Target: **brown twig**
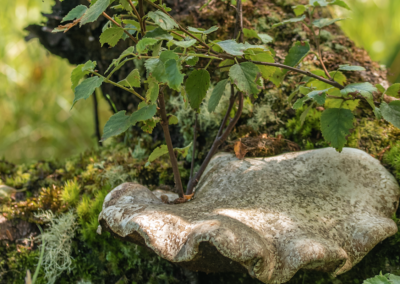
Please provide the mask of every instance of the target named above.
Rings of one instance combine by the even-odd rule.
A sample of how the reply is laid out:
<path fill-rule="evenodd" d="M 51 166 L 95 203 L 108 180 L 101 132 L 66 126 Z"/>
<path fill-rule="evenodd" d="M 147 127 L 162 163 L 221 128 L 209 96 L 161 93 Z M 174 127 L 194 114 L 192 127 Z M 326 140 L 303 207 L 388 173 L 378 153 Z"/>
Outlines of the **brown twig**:
<path fill-rule="evenodd" d="M 244 43 L 243 26 L 243 14 L 242 1 L 240 0 L 237 1 L 236 12 L 236 22 L 235 26 L 234 37 L 232 38 L 236 39 L 240 32 L 240 42 Z"/>
<path fill-rule="evenodd" d="M 194 135 L 193 140 L 193 147 L 192 156 L 191 165 L 190 178 L 189 183 L 192 178 L 193 178 L 194 164 L 195 159 L 196 145 L 197 127 L 198 118 L 198 114 L 196 111 L 195 116 L 195 122 L 193 128 Z"/>
<path fill-rule="evenodd" d="M 142 20 L 142 18 L 138 12 L 136 8 L 133 4 L 131 0 L 128 0 L 128 2 L 137 18 L 140 25 L 142 37 L 144 36 L 145 32 L 145 25 Z"/>
<path fill-rule="evenodd" d="M 98 103 L 96 91 L 95 91 L 92 96 L 93 98 L 93 109 L 94 115 L 95 129 L 95 133 L 97 140 L 98 145 L 101 146 L 102 146 L 100 128 L 99 118 L 98 107 Z"/>
<path fill-rule="evenodd" d="M 105 17 L 119 27 L 123 29 L 123 27 L 113 19 L 107 14 L 104 12 L 102 13 L 104 17 Z M 128 31 L 124 29 L 125 34 L 126 34 L 136 43 L 138 43 L 137 39 L 131 35 Z"/>
<path fill-rule="evenodd" d="M 212 146 L 201 166 L 199 170 L 196 174 L 194 178 L 190 180 L 186 193 L 188 195 L 194 194 L 193 193 L 193 191 L 195 187 L 198 183 L 201 177 L 209 163 L 214 154 L 216 153 L 218 149 L 227 138 L 234 127 L 238 121 L 242 113 L 243 107 L 243 93 L 239 92 L 238 94 L 239 98 L 239 106 L 234 118 L 231 121 L 226 129 L 222 135 L 216 137 Z"/>
<path fill-rule="evenodd" d="M 164 98 L 163 89 L 160 91 L 158 99 L 159 99 L 159 114 L 161 118 L 161 126 L 162 126 L 166 142 L 174 175 L 175 185 L 179 193 L 179 195 L 182 199 L 184 197 L 184 193 L 181 179 L 177 161 L 174 151 L 170 134 L 168 124 L 169 126 L 169 122 L 167 117 Z"/>

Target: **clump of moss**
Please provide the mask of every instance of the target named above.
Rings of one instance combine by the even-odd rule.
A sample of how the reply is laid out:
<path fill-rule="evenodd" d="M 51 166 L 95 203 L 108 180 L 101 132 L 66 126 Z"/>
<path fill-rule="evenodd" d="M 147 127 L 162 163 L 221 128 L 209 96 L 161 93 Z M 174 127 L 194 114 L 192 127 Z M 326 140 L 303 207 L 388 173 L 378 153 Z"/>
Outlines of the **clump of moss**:
<path fill-rule="evenodd" d="M 400 142 L 395 142 L 391 147 L 384 155 L 383 158 L 383 162 L 388 164 L 394 174 L 399 181 L 400 179 Z"/>

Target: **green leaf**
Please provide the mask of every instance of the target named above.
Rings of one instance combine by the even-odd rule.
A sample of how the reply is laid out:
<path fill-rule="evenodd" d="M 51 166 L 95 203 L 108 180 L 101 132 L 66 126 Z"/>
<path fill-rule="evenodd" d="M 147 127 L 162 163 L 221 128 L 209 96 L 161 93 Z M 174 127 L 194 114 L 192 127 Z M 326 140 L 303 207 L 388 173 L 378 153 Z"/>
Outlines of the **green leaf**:
<path fill-rule="evenodd" d="M 81 64 L 74 68 L 71 74 L 71 80 L 72 86 L 71 84 L 71 89 L 74 90 L 79 83 L 82 78 L 83 80 L 83 77 L 90 73 L 87 71 L 82 71 L 82 69 L 84 66 L 84 64 Z"/>
<path fill-rule="evenodd" d="M 345 20 L 340 18 L 334 19 L 321 18 L 313 21 L 313 25 L 320 29 L 330 25 L 338 21 Z"/>
<path fill-rule="evenodd" d="M 119 0 L 120 3 L 124 9 L 128 11 L 132 11 L 132 8 L 127 0 Z"/>
<path fill-rule="evenodd" d="M 147 48 L 149 46 L 151 46 L 157 43 L 158 41 L 158 39 L 150 38 L 143 38 L 137 43 L 136 48 L 139 53 L 143 53 Z"/>
<path fill-rule="evenodd" d="M 90 7 L 83 16 L 80 22 L 80 26 L 84 25 L 84 24 L 96 21 L 101 14 L 106 10 L 110 3 L 110 0 L 97 0 L 94 4 L 90 6 Z"/>
<path fill-rule="evenodd" d="M 173 36 L 168 33 L 168 32 L 164 30 L 159 27 L 156 28 L 156 29 L 146 32 L 144 38 L 154 38 L 158 40 L 172 40 L 173 38 Z"/>
<path fill-rule="evenodd" d="M 306 101 L 310 100 L 311 99 L 307 96 L 304 97 L 299 99 L 294 103 L 293 108 L 294 109 L 298 109 L 302 107 Z"/>
<path fill-rule="evenodd" d="M 313 106 L 314 105 L 313 103 L 309 105 L 303 112 L 300 117 L 300 123 L 302 127 L 303 125 L 305 120 L 307 116 L 307 115 Z"/>
<path fill-rule="evenodd" d="M 310 50 L 310 46 L 308 42 L 301 42 L 297 41 L 290 49 L 288 54 L 285 59 L 284 64 L 293 67 L 299 64 L 306 56 L 309 52 Z M 285 74 L 289 71 L 285 69 L 283 72 Z"/>
<path fill-rule="evenodd" d="M 375 84 L 376 89 L 377 88 L 380 93 L 385 93 L 386 89 L 380 84 Z"/>
<path fill-rule="evenodd" d="M 94 71 L 95 68 L 97 64 L 96 61 L 92 61 L 90 60 L 86 62 L 82 68 L 83 73 L 85 71 Z"/>
<path fill-rule="evenodd" d="M 121 111 L 113 115 L 107 122 L 104 128 L 101 142 L 113 136 L 118 135 L 126 131 L 129 127 L 134 125 L 138 122 L 147 120 L 152 118 L 156 114 L 157 108 L 155 104 L 151 104 L 141 108 L 133 113 L 129 116 L 125 116 L 125 111 Z"/>
<path fill-rule="evenodd" d="M 351 10 L 349 6 L 342 0 L 334 0 L 334 1 L 329 3 L 329 5 L 334 5 L 339 6 L 348 10 Z"/>
<path fill-rule="evenodd" d="M 158 97 L 159 91 L 159 86 L 157 80 L 153 77 L 149 77 L 149 79 L 147 80 L 148 86 L 148 88 L 146 94 L 146 99 L 148 102 L 152 102 L 155 103 Z"/>
<path fill-rule="evenodd" d="M 255 83 L 256 77 L 259 72 L 258 67 L 254 64 L 250 62 L 244 62 L 239 64 L 232 66 L 229 72 L 229 76 L 231 80 L 237 87 L 241 91 L 248 95 L 252 94 L 257 95 L 260 91 Z"/>
<path fill-rule="evenodd" d="M 257 31 L 250 29 L 244 28 L 243 31 L 244 37 L 247 38 L 255 38 L 259 39 L 265 44 L 266 44 L 273 41 L 273 38 L 267 34 L 258 34 Z"/>
<path fill-rule="evenodd" d="M 192 141 L 190 144 L 183 148 L 174 148 L 174 150 L 181 154 L 183 158 L 187 158 L 186 157 L 188 154 L 188 152 L 192 145 Z"/>
<path fill-rule="evenodd" d="M 274 24 L 271 28 L 272 28 L 272 29 L 285 24 L 288 23 L 294 23 L 302 21 L 307 17 L 304 15 L 301 17 L 297 18 L 293 18 L 286 20 L 283 21 L 279 23 Z"/>
<path fill-rule="evenodd" d="M 122 52 L 118 59 L 114 59 L 113 61 L 109 66 L 105 72 L 106 73 L 114 66 L 118 66 L 120 63 L 120 61 L 134 52 L 134 47 L 132 46 Z"/>
<path fill-rule="evenodd" d="M 362 283 L 365 284 L 393 284 L 392 282 L 388 280 L 385 276 L 381 275 L 378 275 L 374 277 L 366 280 Z"/>
<path fill-rule="evenodd" d="M 329 99 L 326 99 L 324 107 L 327 108 L 343 108 L 348 109 L 352 111 L 358 106 L 360 100 L 359 99 L 353 100 L 333 99 L 327 98 Z M 333 88 L 327 92 L 329 95 L 337 97 L 345 97 L 346 95 L 341 94 L 340 90 L 336 88 Z"/>
<path fill-rule="evenodd" d="M 125 110 L 118 112 L 112 116 L 110 118 L 105 125 L 103 131 L 103 135 L 101 141 L 103 141 L 113 136 L 119 135 L 120 134 L 126 131 L 131 125 L 130 120 L 130 116 L 125 115 Z"/>
<path fill-rule="evenodd" d="M 175 115 L 170 115 L 168 121 L 169 125 L 171 125 L 178 124 L 179 120 L 178 119 Z"/>
<path fill-rule="evenodd" d="M 101 46 L 103 46 L 105 42 L 106 43 L 113 47 L 116 45 L 121 38 L 124 33 L 124 30 L 121 28 L 117 27 L 113 27 L 113 28 L 106 29 L 100 36 L 100 40 Z"/>
<path fill-rule="evenodd" d="M 155 148 L 151 154 L 150 155 L 147 162 L 146 161 L 145 167 L 149 166 L 149 164 L 158 158 L 168 153 L 168 149 L 167 145 L 162 145 L 162 146 Z"/>
<path fill-rule="evenodd" d="M 185 62 L 189 65 L 191 66 L 195 66 L 199 60 L 199 57 L 193 56 L 189 56 L 185 58 Z"/>
<path fill-rule="evenodd" d="M 400 83 L 396 83 L 392 85 L 386 90 L 386 94 L 389 96 L 395 97 L 398 98 L 400 93 Z"/>
<path fill-rule="evenodd" d="M 178 62 L 174 59 L 170 59 L 165 62 L 165 67 L 166 79 L 169 87 L 175 90 L 179 91 L 179 88 L 183 82 L 184 76 L 180 71 L 178 67 Z"/>
<path fill-rule="evenodd" d="M 312 99 L 320 105 L 324 105 L 325 103 L 327 90 L 328 92 L 331 88 L 323 90 L 316 90 L 311 92 L 307 94 L 308 97 Z"/>
<path fill-rule="evenodd" d="M 166 14 L 161 11 L 158 10 L 154 12 L 152 11 L 148 13 L 148 17 L 152 19 L 156 25 L 157 24 L 161 29 L 169 31 L 174 29 L 179 27 L 178 26 L 174 20 L 173 20 Z"/>
<path fill-rule="evenodd" d="M 346 136 L 350 134 L 350 131 L 353 127 L 353 121 L 354 117 L 351 111 L 347 109 L 335 108 L 331 108 L 324 111 L 321 116 L 321 127 L 322 133 L 326 141 L 330 143 L 332 147 L 336 148 L 340 152 L 341 152 L 346 142 Z"/>
<path fill-rule="evenodd" d="M 389 274 L 389 280 L 394 284 L 400 284 L 400 276 L 395 275 L 391 274 Z"/>
<path fill-rule="evenodd" d="M 71 109 L 78 100 L 83 99 L 87 99 L 93 93 L 95 89 L 101 86 L 104 80 L 104 78 L 96 76 L 83 80 L 75 89 L 74 92 L 75 92 L 75 96 Z"/>
<path fill-rule="evenodd" d="M 245 47 L 242 43 L 238 43 L 234 40 L 224 40 L 226 41 L 221 41 L 217 43 L 216 44 L 226 52 L 226 53 L 237 56 L 240 56 L 244 54 L 243 52 L 246 48 Z"/>
<path fill-rule="evenodd" d="M 61 23 L 68 21 L 70 21 L 81 18 L 84 15 L 88 8 L 84 5 L 79 5 L 74 8 L 62 19 Z"/>
<path fill-rule="evenodd" d="M 125 79 L 117 83 L 127 87 L 140 87 L 140 74 L 138 69 L 133 69 Z"/>
<path fill-rule="evenodd" d="M 373 99 L 373 92 L 377 92 L 377 88 L 371 84 L 367 82 L 365 83 L 356 83 L 348 85 L 343 89 L 341 90 L 341 94 L 343 95 L 347 95 L 351 93 L 358 93 L 365 97 L 368 102 L 374 110 L 375 106 Z"/>
<path fill-rule="evenodd" d="M 212 92 L 211 96 L 208 103 L 208 110 L 210 113 L 214 111 L 218 105 L 220 100 L 224 93 L 226 88 L 226 86 L 229 82 L 228 78 L 224 80 L 222 80 L 219 82 L 217 84 L 214 88 Z"/>
<path fill-rule="evenodd" d="M 190 104 L 192 108 L 196 110 L 199 108 L 202 101 L 205 97 L 210 85 L 210 76 L 208 71 L 203 69 L 199 69 L 201 70 L 196 70 L 191 73 L 185 83 L 185 87 L 187 94 L 188 99 Z"/>
<path fill-rule="evenodd" d="M 329 3 L 325 0 L 309 0 L 309 5 L 311 5 L 315 7 L 316 6 L 326 7 Z"/>
<path fill-rule="evenodd" d="M 262 42 L 264 44 L 265 44 L 269 43 L 273 41 L 273 38 L 267 34 L 258 34 L 258 36 Z"/>
<path fill-rule="evenodd" d="M 400 128 L 400 101 L 393 101 L 388 104 L 386 102 L 382 102 L 380 109 L 382 115 L 385 120 L 393 124 L 395 127 Z"/>
<path fill-rule="evenodd" d="M 298 6 L 294 6 L 292 7 L 294 12 L 296 16 L 300 16 L 304 14 L 304 13 L 307 9 L 305 5 L 296 5 Z"/>
<path fill-rule="evenodd" d="M 192 39 L 185 41 L 186 40 L 180 41 L 171 40 L 171 42 L 177 46 L 184 48 L 188 48 L 195 44 L 198 41 L 195 39 Z"/>
<path fill-rule="evenodd" d="M 360 66 L 356 66 L 344 65 L 339 65 L 339 69 L 337 70 L 348 71 L 365 71 L 365 68 Z"/>
<path fill-rule="evenodd" d="M 269 80 L 272 75 L 273 75 L 277 68 L 272 66 L 260 65 L 256 65 L 261 73 L 262 77 L 266 80 Z M 271 54 L 272 53 L 258 53 L 254 55 L 250 55 L 250 59 L 253 61 L 259 61 L 263 62 L 274 63 L 274 59 Z"/>
<path fill-rule="evenodd" d="M 218 26 L 212 26 L 212 27 L 206 30 L 194 28 L 195 27 L 188 27 L 188 29 L 190 32 L 204 34 L 206 35 L 216 31 L 217 29 L 218 31 Z"/>

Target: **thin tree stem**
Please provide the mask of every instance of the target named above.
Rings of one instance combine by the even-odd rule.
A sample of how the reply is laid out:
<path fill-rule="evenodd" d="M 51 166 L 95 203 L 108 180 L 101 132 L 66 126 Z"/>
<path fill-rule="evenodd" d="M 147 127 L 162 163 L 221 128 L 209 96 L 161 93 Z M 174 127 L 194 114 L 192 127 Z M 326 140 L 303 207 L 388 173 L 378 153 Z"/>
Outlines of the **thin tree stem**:
<path fill-rule="evenodd" d="M 191 179 L 186 192 L 187 196 L 192 194 L 195 187 L 198 183 L 205 170 L 209 163 L 211 159 L 217 151 L 218 149 L 227 138 L 234 127 L 238 121 L 242 113 L 243 107 L 243 93 L 239 92 L 239 106 L 234 118 L 231 121 L 225 131 L 221 136 L 216 137 L 212 146 L 201 166 L 199 170 L 193 179 Z"/>
<path fill-rule="evenodd" d="M 227 119 L 228 121 L 229 116 L 234 104 L 235 99 L 234 96 L 234 87 L 235 86 L 231 85 L 231 92 L 229 105 L 226 113 L 222 122 L 220 126 L 220 128 L 217 134 L 217 137 L 220 137 L 222 134 L 222 132 L 226 125 Z"/>
<path fill-rule="evenodd" d="M 142 20 L 142 18 L 138 12 L 136 8 L 133 4 L 131 0 L 128 0 L 128 2 L 132 9 L 134 13 L 137 18 L 140 25 L 142 36 L 143 37 L 145 33 L 145 27 L 142 25 L 145 25 Z"/>
<path fill-rule="evenodd" d="M 105 17 L 116 25 L 121 28 L 123 28 L 122 26 L 113 19 L 107 14 L 104 12 L 102 13 L 104 17 Z M 138 43 L 138 41 L 126 30 L 124 30 L 125 34 L 126 34 L 136 43 Z"/>
<path fill-rule="evenodd" d="M 97 140 L 98 145 L 101 146 L 102 146 L 101 138 L 100 127 L 99 119 L 98 106 L 97 94 L 97 90 L 93 93 L 92 98 L 93 96 L 93 109 L 94 115 L 95 129 L 95 133 Z"/>
<path fill-rule="evenodd" d="M 143 28 L 142 33 L 143 31 L 143 35 L 142 35 L 143 37 L 146 32 L 146 27 L 144 21 L 144 16 L 145 16 L 143 4 L 143 0 L 138 0 L 139 12 L 138 10 L 140 18 L 141 19 L 137 19 L 141 21 L 141 27 Z"/>
<path fill-rule="evenodd" d="M 168 125 L 169 123 L 166 112 L 164 97 L 163 91 L 161 90 L 159 94 L 159 113 L 161 117 L 161 125 L 163 129 L 164 134 L 168 150 L 173 171 L 174 175 L 175 185 L 179 193 L 179 195 L 182 199 L 184 197 L 184 193 L 180 175 L 177 160 L 174 151 L 170 134 Z"/>
<path fill-rule="evenodd" d="M 197 132 L 198 114 L 196 111 L 195 116 L 195 122 L 193 128 L 194 137 L 193 138 L 193 147 L 192 156 L 191 165 L 190 178 L 189 182 L 193 177 L 194 165 L 196 149 L 196 144 Z"/>
<path fill-rule="evenodd" d="M 243 13 L 242 2 L 241 0 L 237 0 L 236 13 L 236 22 L 235 26 L 234 37 L 232 38 L 236 39 L 240 32 L 240 42 L 244 42 L 243 27 Z"/>

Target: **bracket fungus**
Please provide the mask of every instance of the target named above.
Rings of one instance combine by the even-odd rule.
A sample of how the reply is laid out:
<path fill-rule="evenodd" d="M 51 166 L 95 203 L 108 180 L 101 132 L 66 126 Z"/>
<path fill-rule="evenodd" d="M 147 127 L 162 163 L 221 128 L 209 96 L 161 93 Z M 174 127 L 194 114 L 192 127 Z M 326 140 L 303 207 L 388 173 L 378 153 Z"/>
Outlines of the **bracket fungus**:
<path fill-rule="evenodd" d="M 247 158 L 239 161 L 233 154 L 221 153 L 214 156 L 197 186 L 195 199 L 187 203 L 172 205 L 164 203 L 146 187 L 133 183 L 124 183 L 110 192 L 105 199 L 99 221 L 103 229 L 110 231 L 118 237 L 147 247 L 163 258 L 192 270 L 210 272 L 246 272 L 265 283 L 285 283 L 300 269 L 322 270 L 337 275 L 348 271 L 356 264 L 378 243 L 397 232 L 397 226 L 391 217 L 397 208 L 400 195 L 399 187 L 395 179 L 377 160 L 361 150 L 346 148 L 340 154 L 332 148 L 290 153 L 268 158 Z"/>

